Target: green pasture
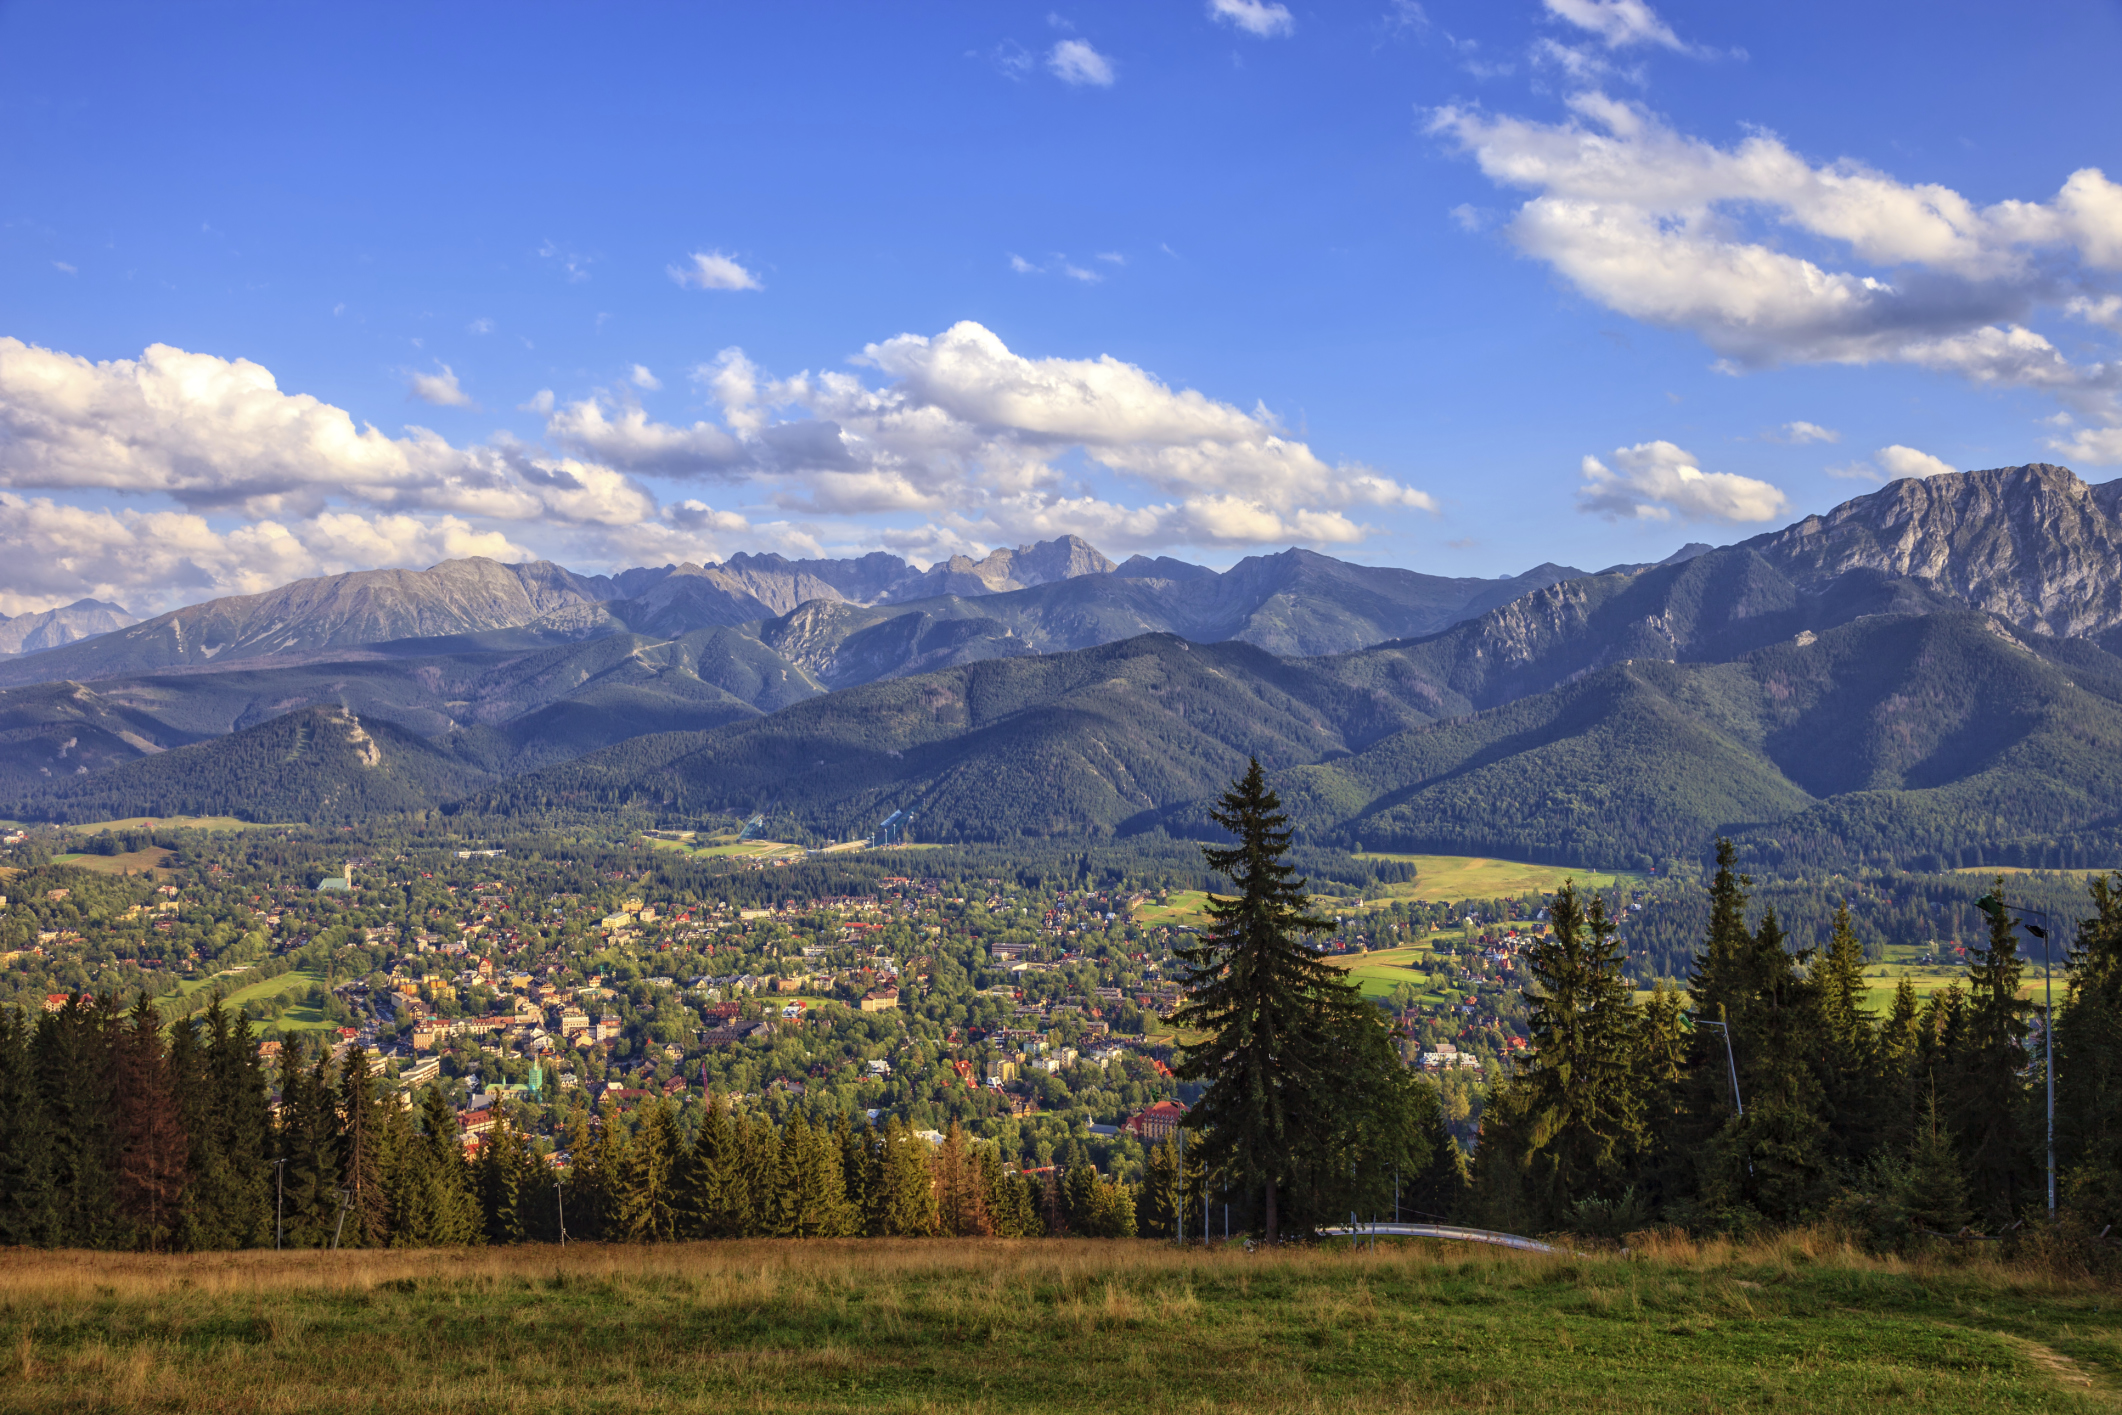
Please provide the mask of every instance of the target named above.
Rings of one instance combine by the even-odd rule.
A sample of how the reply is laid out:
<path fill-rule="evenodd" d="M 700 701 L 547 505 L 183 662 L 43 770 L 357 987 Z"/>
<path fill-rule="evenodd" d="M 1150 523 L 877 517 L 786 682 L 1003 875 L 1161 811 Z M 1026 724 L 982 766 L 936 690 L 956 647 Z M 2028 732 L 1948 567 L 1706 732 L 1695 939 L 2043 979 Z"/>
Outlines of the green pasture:
<path fill-rule="evenodd" d="M 329 981 L 321 971 L 305 965 L 280 975 L 239 986 L 244 975 L 254 970 L 247 968 L 234 973 L 191 980 L 179 986 L 179 995 L 188 999 L 201 992 L 217 987 L 229 989 L 224 995 L 224 1006 L 232 1011 L 255 999 L 270 999 L 290 993 L 304 992 L 314 985 L 329 985 Z M 323 1029 L 331 1024 L 321 1011 L 307 1006 L 292 1007 L 266 1024 L 284 1032 L 293 1032 Z"/>
<path fill-rule="evenodd" d="M 1571 880 L 1579 887 L 1605 889 L 1618 884 L 1637 886 L 1645 877 L 1634 874 L 1504 860 L 1491 857 L 1359 852 L 1359 858 L 1382 859 L 1414 864 L 1418 875 L 1413 883 L 1384 887 L 1379 897 L 1431 901 L 1508 898 L 1552 892 Z"/>
<path fill-rule="evenodd" d="M 1739 1245 L 1653 1234 L 1627 1252 L 1539 1255 L 1425 1242 L 1355 1252 L 1340 1244 L 1251 1253 L 1234 1244 L 1209 1253 L 1149 1240 L 832 1240 L 466 1249 L 156 1255 L 0 1251 L 0 1411 L 435 1412 L 983 1411 L 1192 1412 L 1809 1412 L 1813 1415 L 2060 1415 L 2115 1410 L 2122 1397 L 2122 1313 L 2111 1285 L 2065 1269 L 1967 1254 L 1872 1259 L 1824 1233 L 1796 1233 Z"/>
<path fill-rule="evenodd" d="M 174 878 L 174 872 L 166 867 L 172 852 L 157 846 L 136 851 L 111 855 L 87 853 L 69 853 L 52 856 L 53 863 L 109 875 L 148 874 L 159 880 Z"/>

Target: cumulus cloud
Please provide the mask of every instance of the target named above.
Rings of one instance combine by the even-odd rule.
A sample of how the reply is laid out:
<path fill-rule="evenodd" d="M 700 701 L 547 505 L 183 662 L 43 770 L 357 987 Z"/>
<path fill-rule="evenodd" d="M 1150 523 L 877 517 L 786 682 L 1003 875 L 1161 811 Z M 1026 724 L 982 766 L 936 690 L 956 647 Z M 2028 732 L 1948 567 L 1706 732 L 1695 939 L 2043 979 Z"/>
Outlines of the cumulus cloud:
<path fill-rule="evenodd" d="M 1112 358 L 1028 358 L 982 325 L 965 321 L 933 336 L 903 335 L 866 346 L 851 368 L 773 376 L 732 347 L 689 373 L 714 416 L 677 424 L 654 420 L 636 400 L 637 379 L 565 401 L 544 389 L 521 406 L 544 417 L 537 446 L 502 433 L 466 446 L 414 425 L 395 437 L 311 396 L 283 391 L 261 365 L 155 345 L 135 359 L 99 363 L 0 337 L 0 535 L 25 552 L 0 569 L 0 603 L 67 602 L 86 593 L 145 606 L 263 588 L 295 577 L 378 564 L 418 564 L 475 553 L 518 559 L 531 551 L 593 564 L 659 563 L 750 547 L 821 554 L 819 523 L 838 525 L 834 542 L 964 551 L 1075 532 L 1113 550 L 1358 543 L 1376 512 L 1434 511 L 1430 496 L 1366 465 L 1328 462 L 1257 404 L 1249 411 Z M 67 493 L 162 500 L 172 510 L 68 506 Z M 665 504 L 648 482 L 685 488 Z M 878 517 L 919 518 L 921 527 L 875 524 Z"/>
<path fill-rule="evenodd" d="M 686 264 L 674 264 L 666 268 L 670 277 L 682 287 L 705 290 L 728 291 L 760 290 L 764 287 L 755 275 L 731 256 L 718 250 L 691 253 Z"/>
<path fill-rule="evenodd" d="M 643 364 L 633 364 L 629 380 L 634 386 L 645 391 L 659 391 L 663 385 L 650 369 Z"/>
<path fill-rule="evenodd" d="M 1657 440 L 1615 450 L 1613 469 L 1589 454 L 1582 459 L 1579 510 L 1611 519 L 1714 521 L 1729 523 L 1755 523 L 1776 519 L 1788 511 L 1786 494 L 1768 482 L 1731 473 L 1704 473 L 1693 455 L 1667 441 Z"/>
<path fill-rule="evenodd" d="M 409 397 L 435 406 L 454 407 L 472 407 L 474 402 L 461 387 L 457 377 L 448 365 L 441 365 L 439 373 L 431 374 L 409 371 Z"/>
<path fill-rule="evenodd" d="M 162 493 L 189 510 L 238 510 L 255 517 L 310 516 L 334 498 L 388 511 L 430 511 L 503 520 L 612 523 L 652 512 L 655 499 L 622 474 L 502 441 L 462 449 L 424 427 L 393 438 L 308 395 L 282 393 L 270 372 L 256 363 L 153 345 L 137 360 L 90 361 L 0 336 L 0 487 Z"/>
<path fill-rule="evenodd" d="M 1837 444 L 1841 439 L 1841 432 L 1804 420 L 1783 424 L 1777 433 L 1770 435 L 1772 440 L 1794 445 L 1806 445 L 1816 443 Z"/>
<path fill-rule="evenodd" d="M 1111 87 L 1117 78 L 1111 58 L 1099 53 L 1088 41 L 1071 38 L 1055 44 L 1048 56 L 1048 67 L 1055 76 L 1072 85 Z"/>
<path fill-rule="evenodd" d="M 1208 13 L 1214 19 L 1228 23 L 1244 32 L 1261 38 L 1293 35 L 1295 27 L 1294 18 L 1285 4 L 1267 3 L 1263 0 L 1208 0 Z"/>
<path fill-rule="evenodd" d="M 1878 465 L 1883 469 L 1888 480 L 1915 479 L 1952 473 L 1958 470 L 1944 460 L 1905 445 L 1895 444 L 1878 450 L 1875 455 Z"/>
<path fill-rule="evenodd" d="M 2037 309 L 2053 305 L 2098 325 L 2110 313 L 2105 289 L 2122 269 L 2122 187 L 2091 167 L 2076 172 L 2046 201 L 2006 200 L 1982 207 L 1941 184 L 1903 182 L 1853 158 L 1817 165 L 1762 130 L 1727 148 L 1676 131 L 1644 106 L 1590 90 L 1569 98 L 1572 117 L 1550 124 L 1455 106 L 1433 111 L 1428 128 L 1466 153 L 1495 184 L 1531 193 L 1509 224 L 1521 252 L 1550 266 L 1593 302 L 1647 323 L 1692 332 L 1734 373 L 1786 363 L 1902 363 L 1957 375 L 1981 386 L 2036 388 L 2104 425 L 2122 422 L 2122 361 L 2074 362 L 2028 322 Z M 1582 11 L 1585 27 L 1630 43 L 1665 43 L 1621 7 Z M 1780 232 L 1800 239 L 1805 253 L 1783 249 Z M 1575 0 L 1555 12 L 1572 19 Z"/>
<path fill-rule="evenodd" d="M 218 530 L 207 518 L 187 512 L 79 507 L 0 491 L 0 537 L 17 552 L 0 572 L 0 612 L 19 613 L 53 607 L 85 596 L 122 602 L 144 614 L 218 594 L 256 593 L 301 577 L 383 566 L 423 566 L 478 554 L 509 561 L 529 558 L 528 552 L 499 532 L 478 529 L 460 519 L 329 512 L 307 520 L 284 523 L 268 520 Z"/>
<path fill-rule="evenodd" d="M 1545 8 L 1549 14 L 1589 33 L 1608 48 L 1618 49 L 1641 45 L 1651 45 L 1683 52 L 1687 47 L 1644 0 L 1545 0 Z"/>
<path fill-rule="evenodd" d="M 2122 464 L 2122 427 L 2079 428 L 2070 437 L 2050 439 L 2048 445 L 2069 462 L 2076 464 L 2109 465 Z"/>

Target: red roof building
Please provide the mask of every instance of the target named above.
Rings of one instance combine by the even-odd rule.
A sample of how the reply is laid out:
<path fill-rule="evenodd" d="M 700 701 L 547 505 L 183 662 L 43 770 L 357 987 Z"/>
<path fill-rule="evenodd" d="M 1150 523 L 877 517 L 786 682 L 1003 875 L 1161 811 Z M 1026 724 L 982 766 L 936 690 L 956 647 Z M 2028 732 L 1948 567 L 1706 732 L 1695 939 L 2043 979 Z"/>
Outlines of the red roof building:
<path fill-rule="evenodd" d="M 1138 1113 L 1122 1124 L 1121 1130 L 1147 1142 L 1155 1142 L 1168 1138 L 1177 1132 L 1188 1108 L 1183 1104 L 1169 1100 L 1159 1102 Z"/>

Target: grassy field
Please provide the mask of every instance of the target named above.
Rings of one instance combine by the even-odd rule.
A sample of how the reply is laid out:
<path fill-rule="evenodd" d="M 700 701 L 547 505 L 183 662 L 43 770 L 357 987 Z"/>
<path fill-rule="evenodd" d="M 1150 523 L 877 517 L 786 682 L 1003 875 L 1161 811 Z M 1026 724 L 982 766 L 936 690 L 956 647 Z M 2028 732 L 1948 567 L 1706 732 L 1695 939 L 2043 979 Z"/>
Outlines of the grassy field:
<path fill-rule="evenodd" d="M 90 823 L 69 827 L 73 831 L 90 833 L 115 829 L 195 829 L 211 831 L 232 831 L 288 828 L 287 824 L 267 824 L 245 821 L 231 816 L 179 816 L 137 817 Z"/>
<path fill-rule="evenodd" d="M 54 863 L 112 875 L 123 875 L 137 872 L 151 874 L 159 880 L 174 879 L 175 872 L 165 867 L 173 852 L 159 847 L 150 847 L 137 851 L 112 855 L 84 853 L 59 854 L 52 857 Z"/>
<path fill-rule="evenodd" d="M 242 980 L 249 969 L 189 981 L 179 986 L 179 995 L 186 997 L 218 986 L 226 989 L 224 1004 L 231 1012 L 252 1000 L 271 998 L 292 992 L 306 992 L 310 987 L 327 983 L 326 975 L 308 966 L 245 985 Z M 271 1022 L 253 1026 L 271 1026 L 283 1032 L 317 1030 L 333 1025 L 320 1010 L 304 1006 L 291 1007 Z"/>
<path fill-rule="evenodd" d="M 1366 852 L 1358 858 L 1386 859 L 1414 864 L 1418 878 L 1410 885 L 1392 886 L 1387 892 L 1389 897 L 1439 901 L 1506 898 L 1552 891 L 1571 879 L 1581 888 L 1607 888 L 1617 883 L 1638 884 L 1643 877 L 1631 874 L 1509 861 L 1491 858 Z"/>
<path fill-rule="evenodd" d="M 1441 1004 L 1442 996 L 1430 989 L 1433 956 L 1428 948 L 1416 944 L 1357 955 L 1334 955 L 1325 960 L 1331 965 L 1343 969 L 1366 996 L 1385 996 L 1402 983 L 1413 985 L 1428 1003 Z"/>
<path fill-rule="evenodd" d="M 938 1411 L 1574 1411 L 2041 1412 L 2113 1411 L 2122 1395 L 2122 1304 L 2111 1289 L 2030 1269 L 1866 1259 L 1823 1237 L 1800 1235 L 1753 1246 L 1649 1244 L 1635 1256 L 1545 1257 L 1427 1243 L 1378 1252 L 1182 1253 L 1152 1242 L 759 1242 L 653 1248 L 203 1255 L 173 1258 L 0 1251 L 0 1411 Z"/>
<path fill-rule="evenodd" d="M 1868 965 L 1864 971 L 1869 990 L 1868 1005 L 1881 1016 L 1889 1010 L 1900 980 L 1908 978 L 1920 999 L 1955 982 L 1966 988 L 1968 976 L 1965 960 L 1918 945 L 1886 945 L 1884 962 Z M 2039 1003 L 2043 986 L 2038 952 L 2025 969 L 2019 995 Z M 2056 960 L 2054 982 L 2059 1007 L 2067 976 L 2061 959 Z M 1940 960 L 1931 964 L 1917 961 L 1924 956 L 1935 956 Z"/>

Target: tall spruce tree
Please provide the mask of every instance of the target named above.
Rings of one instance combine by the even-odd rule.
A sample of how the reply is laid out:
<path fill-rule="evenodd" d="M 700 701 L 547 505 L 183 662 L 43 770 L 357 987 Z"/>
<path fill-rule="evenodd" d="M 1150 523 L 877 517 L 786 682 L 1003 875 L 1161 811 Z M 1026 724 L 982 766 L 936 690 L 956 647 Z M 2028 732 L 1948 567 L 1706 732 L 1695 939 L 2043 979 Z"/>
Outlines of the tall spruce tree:
<path fill-rule="evenodd" d="M 1370 1105 L 1362 1087 L 1377 1080 L 1378 1047 L 1364 1029 L 1384 1029 L 1384 1021 L 1351 984 L 1303 941 L 1306 934 L 1332 927 L 1311 913 L 1305 883 L 1284 860 L 1293 837 L 1256 758 L 1209 815 L 1236 840 L 1230 848 L 1204 847 L 1207 864 L 1233 881 L 1237 894 L 1209 900 L 1210 928 L 1191 945 L 1176 950 L 1186 966 L 1187 1002 L 1174 1014 L 1174 1024 L 1206 1034 L 1204 1041 L 1185 1048 L 1177 1076 L 1208 1084 L 1185 1122 L 1203 1151 L 1203 1161 L 1262 1196 L 1262 1226 L 1269 1242 L 1279 1239 L 1282 1195 L 1302 1167 L 1367 1136 Z M 1385 1123 L 1407 1129 L 1414 1118 L 1394 1096 Z M 1319 1206 L 1337 1204 L 1341 1196 L 1319 1194 L 1312 1184 Z M 1392 1135 L 1387 1144 L 1413 1140 L 1412 1136 Z"/>
<path fill-rule="evenodd" d="M 2056 1140 L 2062 1200 L 2075 1220 L 2092 1232 L 2122 1222 L 2122 872 L 2089 883 L 2095 914 L 2080 923 L 2074 945 L 2070 983 L 2056 1020 Z"/>
<path fill-rule="evenodd" d="M 386 1120 L 366 1049 L 356 1045 L 348 1050 L 342 1062 L 337 1099 L 339 1121 L 338 1180 L 346 1216 L 343 1230 L 334 1219 L 334 1229 L 341 1247 L 377 1247 L 389 1245 L 391 1224 L 388 1189 L 390 1155 Z"/>
<path fill-rule="evenodd" d="M 120 1133 L 116 1198 L 136 1245 L 151 1251 L 168 1251 L 179 1233 L 186 1174 L 187 1141 L 179 1120 L 159 1011 L 146 994 L 142 992 L 119 1039 L 116 1072 Z"/>
<path fill-rule="evenodd" d="M 1986 944 L 1969 959 L 1970 992 L 1963 1039 L 1954 1061 L 1952 1126 L 1960 1142 L 1967 1175 L 1970 1201 L 1978 1215 L 1994 1226 L 2010 1223 L 2020 1205 L 2040 1194 L 2041 1182 L 2028 1123 L 2027 1046 L 2029 1004 L 2018 997 L 2023 968 L 2017 945 L 2017 924 L 2008 910 L 2000 908 L 1991 916 Z M 2000 876 L 1992 892 L 2001 899 L 2005 890 Z"/>
<path fill-rule="evenodd" d="M 1629 1072 L 1638 1023 L 1631 990 L 1622 975 L 1623 956 L 1598 895 L 1583 909 L 1572 884 L 1565 883 L 1550 905 L 1551 931 L 1531 946 L 1526 994 L 1530 1040 L 1526 1062 L 1507 1084 L 1523 1092 L 1516 1136 L 1524 1148 L 1515 1155 L 1485 1144 L 1475 1163 L 1513 1163 L 1524 1168 L 1523 1190 L 1536 1225 L 1545 1228 L 1560 1225 L 1577 1199 L 1614 1199 L 1629 1184 L 1642 1138 L 1641 1096 Z"/>
<path fill-rule="evenodd" d="M 620 1235 L 633 1242 L 662 1242 L 677 1239 L 682 1214 L 678 1181 L 684 1156 L 684 1143 L 674 1111 L 665 1099 L 656 1096 L 644 1108 L 615 1180 L 615 1196 Z"/>
<path fill-rule="evenodd" d="M 36 1063 L 32 1043 L 37 1029 L 27 1014 L 16 1008 L 0 1008 L 0 1244 L 50 1246 L 60 1241 L 48 1122 L 40 1101 Z"/>

